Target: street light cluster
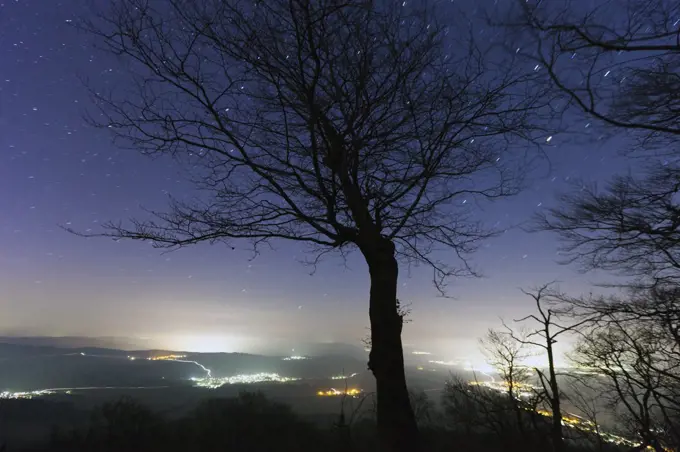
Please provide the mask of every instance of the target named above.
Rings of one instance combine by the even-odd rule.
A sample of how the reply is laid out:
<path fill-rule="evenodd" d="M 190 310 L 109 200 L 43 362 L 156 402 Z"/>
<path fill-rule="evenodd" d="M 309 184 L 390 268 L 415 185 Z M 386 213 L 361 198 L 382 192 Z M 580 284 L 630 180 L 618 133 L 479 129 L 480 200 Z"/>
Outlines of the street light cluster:
<path fill-rule="evenodd" d="M 37 391 L 19 392 L 10 392 L 8 391 L 0 392 L 0 399 L 32 399 L 32 398 L 46 395 L 50 395 L 55 393 L 54 391 L 46 390 L 35 390 Z"/>
<path fill-rule="evenodd" d="M 292 356 L 284 357 L 283 359 L 284 361 L 299 360 L 304 360 L 308 359 L 308 358 L 304 356 L 294 355 Z"/>
<path fill-rule="evenodd" d="M 148 357 L 147 359 L 150 360 L 154 361 L 159 360 L 177 360 L 181 359 L 186 358 L 186 355 L 174 354 L 170 354 L 168 355 L 164 355 Z"/>
<path fill-rule="evenodd" d="M 347 376 L 345 375 L 341 375 L 331 376 L 331 380 L 342 380 L 355 377 L 357 374 L 358 373 L 353 373 Z"/>
<path fill-rule="evenodd" d="M 591 433 L 599 436 L 606 442 L 613 444 L 631 447 L 638 447 L 640 443 L 611 433 L 605 432 L 593 422 L 571 413 L 562 413 L 562 425 L 567 427 Z M 468 383 L 472 386 L 481 386 L 506 394 L 508 389 L 508 383 L 503 381 L 480 382 L 474 381 Z M 539 388 L 530 384 L 514 383 L 515 388 L 519 390 L 517 394 L 520 398 L 531 397 L 535 392 L 531 391 Z M 544 409 L 536 409 L 536 413 L 546 417 L 552 417 L 552 412 Z"/>
<path fill-rule="evenodd" d="M 324 391 L 322 390 L 317 392 L 317 396 L 339 396 L 346 395 L 355 397 L 362 393 L 361 389 L 353 388 L 348 389 L 344 390 L 338 390 L 334 388 Z"/>
<path fill-rule="evenodd" d="M 266 373 L 249 374 L 242 374 L 225 377 L 216 377 L 194 378 L 191 379 L 197 387 L 203 387 L 213 389 L 229 384 L 249 384 L 265 382 L 280 382 L 284 383 L 299 380 L 298 378 L 284 377 L 276 373 Z"/>

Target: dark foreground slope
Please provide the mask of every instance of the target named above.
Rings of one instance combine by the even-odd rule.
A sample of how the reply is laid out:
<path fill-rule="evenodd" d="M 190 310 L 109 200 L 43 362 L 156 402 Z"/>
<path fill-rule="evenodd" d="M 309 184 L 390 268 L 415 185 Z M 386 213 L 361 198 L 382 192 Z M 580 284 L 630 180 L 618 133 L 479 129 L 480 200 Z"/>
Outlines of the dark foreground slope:
<path fill-rule="evenodd" d="M 204 400 L 180 417 L 157 412 L 129 397 L 123 397 L 114 402 L 106 403 L 88 413 L 74 412 L 55 423 L 49 438 L 41 443 L 21 447 L 3 438 L 7 452 L 104 452 L 110 451 L 145 452 L 215 452 L 220 451 L 279 452 L 333 451 L 354 452 L 373 451 L 377 449 L 377 443 L 371 398 L 345 400 L 344 407 L 335 414 L 326 416 L 301 416 L 287 405 L 270 399 L 260 392 L 243 392 L 236 397 L 214 398 Z M 473 429 L 460 423 L 461 415 L 472 415 L 479 407 L 468 407 L 470 413 L 450 413 L 451 405 L 439 411 L 421 394 L 413 396 L 423 437 L 424 451 L 475 451 L 480 452 L 503 451 L 542 452 L 551 450 L 547 423 L 540 419 L 534 419 L 532 430 L 521 434 L 512 427 L 513 417 L 496 416 L 494 422 L 503 429 L 485 427 L 483 422 L 477 422 Z M 566 452 L 597 450 L 602 452 L 626 450 L 609 445 L 597 446 L 597 442 L 584 437 L 570 441 Z M 26 414 L 45 412 L 44 402 L 38 400 L 12 401 L 24 405 Z M 12 426 L 5 417 L 0 427 L 5 431 Z M 79 428 L 69 427 L 70 422 L 82 422 Z M 82 424 L 83 416 L 87 416 L 87 421 Z"/>

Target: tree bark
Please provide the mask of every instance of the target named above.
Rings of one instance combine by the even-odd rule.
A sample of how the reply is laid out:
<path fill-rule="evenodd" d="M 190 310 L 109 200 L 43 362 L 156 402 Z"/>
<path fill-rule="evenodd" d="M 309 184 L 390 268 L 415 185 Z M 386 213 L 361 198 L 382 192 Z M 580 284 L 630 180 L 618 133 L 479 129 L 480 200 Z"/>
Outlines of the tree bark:
<path fill-rule="evenodd" d="M 551 390 L 550 404 L 553 416 L 552 417 L 552 431 L 553 447 L 556 452 L 562 452 L 564 449 L 564 444 L 562 426 L 562 420 L 561 403 L 555 368 L 553 351 L 551 339 L 548 331 L 546 329 L 547 346 L 546 348 L 548 356 L 549 372 L 550 381 L 549 382 Z"/>
<path fill-rule="evenodd" d="M 528 439 L 523 425 L 523 418 L 522 407 L 520 406 L 520 402 L 515 399 L 514 386 L 515 384 L 511 376 L 511 383 L 508 392 L 508 397 L 510 398 L 510 402 L 515 413 L 518 431 L 519 431 L 521 437 L 525 440 Z"/>
<path fill-rule="evenodd" d="M 383 449 L 387 452 L 414 452 L 420 448 L 418 427 L 410 402 L 405 376 L 403 350 L 401 338 L 403 319 L 398 309 L 397 294 L 398 264 L 396 260 L 394 244 L 388 240 L 380 237 L 360 247 L 368 264 L 371 280 L 369 312 L 371 331 L 371 348 L 368 365 L 376 380 L 377 394 L 377 424 L 378 432 Z"/>

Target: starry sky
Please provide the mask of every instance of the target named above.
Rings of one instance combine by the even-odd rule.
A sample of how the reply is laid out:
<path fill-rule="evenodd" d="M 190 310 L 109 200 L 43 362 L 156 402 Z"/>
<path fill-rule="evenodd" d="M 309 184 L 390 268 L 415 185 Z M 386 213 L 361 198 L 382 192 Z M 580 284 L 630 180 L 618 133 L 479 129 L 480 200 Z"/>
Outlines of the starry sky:
<path fill-rule="evenodd" d="M 327 258 L 311 276 L 311 268 L 298 263 L 304 257 L 298 245 L 280 242 L 254 259 L 246 242 L 235 248 L 201 245 L 166 254 L 141 242 L 117 242 L 104 238 L 79 238 L 64 231 L 59 225 L 95 232 L 102 222 L 133 217 L 141 208 L 163 208 L 168 193 L 176 194 L 191 190 L 180 168 L 170 161 L 151 160 L 113 146 L 107 132 L 86 126 L 83 116 L 91 104 L 82 79 L 112 85 L 122 78 L 116 59 L 94 50 L 89 37 L 72 26 L 77 16 L 85 10 L 83 0 L 0 0 L 0 335 L 126 337 L 139 347 L 151 346 L 204 351 L 256 351 L 285 349 L 309 342 L 341 342 L 359 345 L 367 333 L 368 269 L 358 254 L 351 254 L 345 263 L 338 257 Z M 518 289 L 558 279 L 562 288 L 576 292 L 587 291 L 595 275 L 579 275 L 571 268 L 557 264 L 557 240 L 549 234 L 529 234 L 516 227 L 485 243 L 472 262 L 485 274 L 483 278 L 452 281 L 448 292 L 454 299 L 439 298 L 431 283 L 431 273 L 423 268 L 402 269 L 398 296 L 412 305 L 411 321 L 404 329 L 405 344 L 451 357 L 476 350 L 476 340 L 490 327 L 499 326 L 499 316 L 510 320 L 530 311 L 531 303 Z M 619 156 L 616 142 L 576 146 L 566 137 L 556 136 L 545 150 L 551 161 L 533 173 L 531 187 L 518 196 L 483 207 L 482 217 L 506 227 L 527 221 L 534 211 L 548 207 L 570 179 L 603 180 L 616 171 L 626 170 L 628 163 Z"/>

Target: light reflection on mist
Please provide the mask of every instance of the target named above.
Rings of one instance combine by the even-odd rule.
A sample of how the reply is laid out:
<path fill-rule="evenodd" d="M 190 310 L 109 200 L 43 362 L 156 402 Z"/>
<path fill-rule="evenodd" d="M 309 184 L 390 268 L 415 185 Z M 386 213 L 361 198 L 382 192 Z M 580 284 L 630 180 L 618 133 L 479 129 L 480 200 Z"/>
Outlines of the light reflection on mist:
<path fill-rule="evenodd" d="M 260 347 L 262 340 L 248 337 L 224 334 L 217 334 L 185 333 L 171 336 L 163 339 L 162 341 L 167 349 L 199 353 L 230 353 L 237 352 L 252 353 Z"/>

